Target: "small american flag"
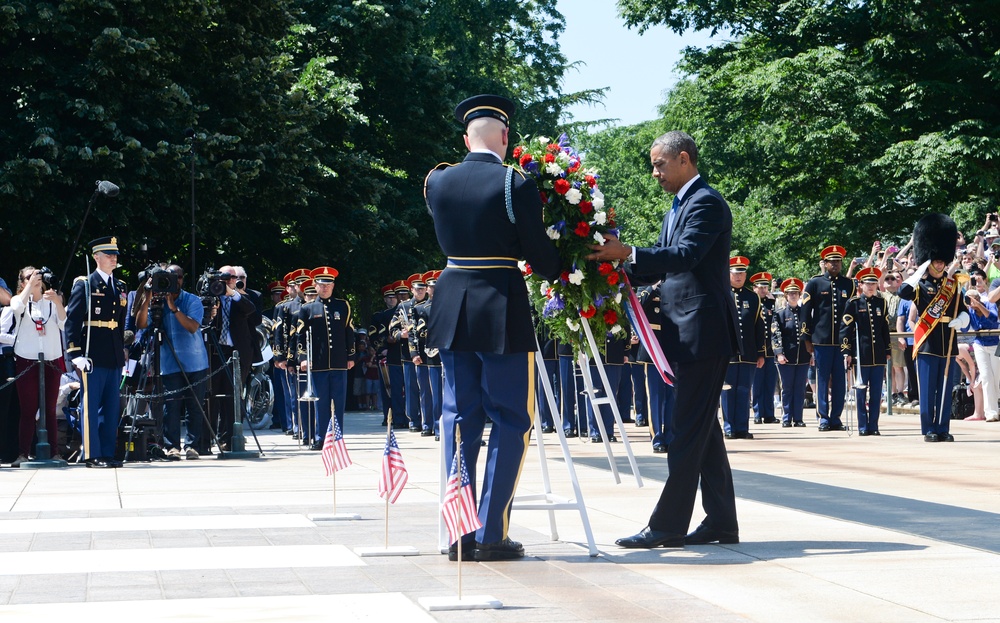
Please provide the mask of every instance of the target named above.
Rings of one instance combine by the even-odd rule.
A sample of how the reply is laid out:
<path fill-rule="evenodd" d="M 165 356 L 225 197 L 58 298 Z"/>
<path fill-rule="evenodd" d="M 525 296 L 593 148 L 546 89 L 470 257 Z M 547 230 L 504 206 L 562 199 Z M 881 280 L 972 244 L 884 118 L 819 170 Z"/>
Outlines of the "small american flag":
<path fill-rule="evenodd" d="M 329 476 L 335 472 L 345 468 L 351 465 L 352 461 L 349 456 L 342 434 L 341 429 L 335 417 L 331 417 L 321 453 L 322 460 L 326 471 L 326 475 Z"/>
<path fill-rule="evenodd" d="M 452 464 L 441 508 L 442 515 L 449 534 L 449 543 L 454 543 L 465 534 L 475 531 L 482 527 L 478 514 L 470 480 L 460 445 Z"/>
<path fill-rule="evenodd" d="M 383 456 L 381 474 L 378 491 L 378 495 L 392 504 L 397 500 L 408 479 L 408 474 L 393 432 L 390 429 Z"/>
<path fill-rule="evenodd" d="M 625 281 L 628 298 L 624 308 L 628 319 L 633 329 L 639 338 L 642 345 L 650 356 L 653 364 L 663 380 L 668 385 L 673 386 L 674 375 L 665 355 L 638 299 L 626 276 Z"/>

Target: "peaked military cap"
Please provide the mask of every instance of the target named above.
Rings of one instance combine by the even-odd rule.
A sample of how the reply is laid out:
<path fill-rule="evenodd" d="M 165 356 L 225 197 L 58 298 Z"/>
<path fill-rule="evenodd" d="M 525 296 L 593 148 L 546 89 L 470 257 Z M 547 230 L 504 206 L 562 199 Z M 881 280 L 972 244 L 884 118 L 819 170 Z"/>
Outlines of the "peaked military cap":
<path fill-rule="evenodd" d="M 476 118 L 487 117 L 497 119 L 509 127 L 515 104 L 507 98 L 495 95 L 481 94 L 469 98 L 461 102 L 455 109 L 455 119 L 466 128 L 468 123 Z"/>
<path fill-rule="evenodd" d="M 323 284 L 334 283 L 339 273 L 336 269 L 328 266 L 323 266 L 312 270 L 309 274 L 310 278 L 317 284 Z"/>
<path fill-rule="evenodd" d="M 113 236 L 108 236 L 95 239 L 90 242 L 90 246 L 92 247 L 92 253 L 102 252 L 108 254 L 118 255 L 119 251 L 117 243 L 117 237 Z"/>
<path fill-rule="evenodd" d="M 773 277 L 770 273 L 766 272 L 758 272 L 751 276 L 748 280 L 754 285 L 769 285 Z"/>
<path fill-rule="evenodd" d="M 750 264 L 749 259 L 743 256 L 735 256 L 730 258 L 730 272 L 746 272 Z"/>
<path fill-rule="evenodd" d="M 822 250 L 820 254 L 821 260 L 828 261 L 843 260 L 847 253 L 846 249 L 844 247 L 837 245 L 830 245 Z"/>
<path fill-rule="evenodd" d="M 873 267 L 864 268 L 856 273 L 855 278 L 861 283 L 877 283 L 880 279 L 882 275 L 882 271 L 878 268 L 873 266 Z"/>
<path fill-rule="evenodd" d="M 800 279 L 792 277 L 787 279 L 781 283 L 780 288 L 783 292 L 802 292 L 804 289 L 804 282 Z"/>

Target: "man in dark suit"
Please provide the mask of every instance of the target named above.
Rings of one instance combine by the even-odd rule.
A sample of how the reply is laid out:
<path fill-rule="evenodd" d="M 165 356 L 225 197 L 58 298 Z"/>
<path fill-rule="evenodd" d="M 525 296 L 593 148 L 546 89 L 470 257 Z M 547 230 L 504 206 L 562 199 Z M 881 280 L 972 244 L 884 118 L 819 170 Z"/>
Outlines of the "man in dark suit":
<path fill-rule="evenodd" d="M 115 459 L 116 441 L 119 422 L 119 389 L 124 361 L 124 325 L 126 313 L 126 290 L 124 282 L 114 280 L 112 274 L 118 263 L 117 237 L 104 237 L 91 242 L 96 270 L 86 277 L 78 277 L 74 280 L 67 308 L 66 334 L 67 344 L 66 352 L 80 373 L 83 383 L 83 455 L 88 467 L 121 467 L 121 462 Z"/>
<path fill-rule="evenodd" d="M 626 246 L 612 236 L 603 246 L 595 246 L 589 260 L 631 260 L 631 272 L 645 282 L 661 278 L 661 330 L 657 335 L 676 375 L 673 429 L 675 436 L 668 453 L 669 475 L 646 528 L 635 535 L 617 540 L 619 546 L 629 548 L 681 547 L 686 544 L 735 543 L 739 541 L 732 476 L 717 415 L 718 402 L 730 357 L 739 349 L 736 311 L 728 279 L 732 216 L 727 202 L 700 177 L 697 168 L 697 146 L 691 136 L 674 130 L 657 138 L 651 148 L 652 175 L 666 192 L 675 195 L 672 207 L 665 217 L 658 243 L 649 249 Z M 685 536 L 692 516 L 699 480 L 706 517 L 696 530 Z"/>
<path fill-rule="evenodd" d="M 525 283 L 517 264 L 519 258 L 526 259 L 535 272 L 553 281 L 560 273 L 560 259 L 542 224 L 542 203 L 535 183 L 502 163 L 508 148 L 508 122 L 514 103 L 500 96 L 482 95 L 464 100 L 455 111 L 456 118 L 466 129 L 465 143 L 470 152 L 461 164 L 436 166 L 425 179 L 425 195 L 442 251 L 449 259 L 437 283 L 433 312 L 429 321 L 427 347 L 439 349 L 444 371 L 443 410 L 441 425 L 449 465 L 455 453 L 455 426 L 461 429 L 461 442 L 471 482 L 476 483 L 476 465 L 486 418 L 493 422 L 478 517 L 484 526 L 475 533 L 475 544 L 463 542 L 463 555 L 482 561 L 522 558 L 523 546 L 508 537 L 509 515 L 533 419 L 536 342 Z M 457 559 L 457 548 L 449 553 L 449 559 Z"/>
<path fill-rule="evenodd" d="M 251 317 L 258 313 L 251 299 L 236 289 L 237 281 L 236 272 L 233 266 L 223 266 L 219 271 L 228 275 L 225 294 L 219 297 L 219 310 L 212 323 L 219 340 L 219 356 L 215 362 L 214 368 L 229 360 L 235 350 L 239 355 L 241 386 L 245 385 L 252 371 L 254 345 L 251 333 Z M 229 394 L 218 399 L 217 408 L 212 411 L 219 414 L 218 431 L 223 450 L 228 450 L 231 446 L 231 438 L 236 414 L 233 396 L 233 388 L 231 371 L 214 377 L 220 380 L 221 390 L 212 394 Z"/>

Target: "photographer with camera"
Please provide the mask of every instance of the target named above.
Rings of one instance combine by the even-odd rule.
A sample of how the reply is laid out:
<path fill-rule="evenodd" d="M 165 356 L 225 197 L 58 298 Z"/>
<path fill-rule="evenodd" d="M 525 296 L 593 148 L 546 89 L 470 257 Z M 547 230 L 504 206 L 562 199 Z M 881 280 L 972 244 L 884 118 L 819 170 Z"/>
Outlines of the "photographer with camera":
<path fill-rule="evenodd" d="M 241 387 L 245 386 L 252 372 L 252 364 L 254 360 L 252 330 L 259 322 L 260 315 L 251 299 L 239 291 L 246 283 L 239 281 L 234 266 L 223 266 L 217 273 L 213 273 L 209 280 L 210 293 L 218 297 L 218 310 L 210 324 L 218 338 L 218 352 L 212 362 L 212 367 L 226 365 L 235 351 L 239 354 Z M 219 391 L 213 391 L 213 414 L 218 414 L 217 430 L 223 450 L 229 450 L 236 415 L 233 397 L 233 381 L 231 373 L 218 374 Z M 258 318 L 253 322 L 255 314 Z"/>
<path fill-rule="evenodd" d="M 28 460 L 36 430 L 35 415 L 39 408 L 39 353 L 44 353 L 45 424 L 49 440 L 55 440 L 57 432 L 56 406 L 61 376 L 64 370 L 61 332 L 66 322 L 66 312 L 61 295 L 53 287 L 53 274 L 47 267 L 40 270 L 28 265 L 19 272 L 17 295 L 12 298 L 10 305 L 15 321 L 15 334 L 14 347 L 16 372 L 19 376 L 16 383 L 21 409 L 18 438 L 19 455 L 13 463 L 14 468 Z"/>
<path fill-rule="evenodd" d="M 180 458 L 182 446 L 181 439 L 181 422 L 186 410 L 187 418 L 186 459 L 191 460 L 198 459 L 200 455 L 196 448 L 200 443 L 204 412 L 201 406 L 207 390 L 208 356 L 200 330 L 204 309 L 200 298 L 183 290 L 184 272 L 180 266 L 173 264 L 164 269 L 153 269 L 145 286 L 151 296 L 144 297 L 137 315 L 137 328 L 144 329 L 151 327 L 162 331 L 165 339 L 159 354 L 159 372 L 164 392 L 170 395 L 165 402 L 163 414 L 163 443 L 168 457 Z"/>

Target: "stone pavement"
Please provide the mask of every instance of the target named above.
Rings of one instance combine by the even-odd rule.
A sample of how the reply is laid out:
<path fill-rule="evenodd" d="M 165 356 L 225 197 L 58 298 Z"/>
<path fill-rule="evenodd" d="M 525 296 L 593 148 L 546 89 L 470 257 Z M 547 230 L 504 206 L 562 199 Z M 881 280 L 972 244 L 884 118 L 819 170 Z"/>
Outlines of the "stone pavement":
<path fill-rule="evenodd" d="M 915 414 L 883 415 L 882 436 L 861 438 L 843 433 L 819 433 L 808 411 L 806 429 L 754 424 L 755 439 L 727 441 L 734 472 L 742 543 L 644 551 L 618 549 L 613 540 L 642 528 L 658 495 L 667 464 L 663 455 L 653 455 L 642 431 L 626 423 L 645 486 L 637 489 L 620 443 L 613 445 L 623 482 L 615 485 L 602 445 L 569 440 L 601 556 L 590 558 L 578 513 L 556 512 L 559 541 L 552 541 L 546 512 L 514 510 L 510 536 L 523 542 L 528 555 L 521 561 L 462 564 L 463 594 L 490 594 L 504 603 L 503 610 L 426 613 L 417 603 L 422 597 L 455 595 L 458 566 L 439 553 L 437 538 L 439 443 L 404 430 L 397 436 L 411 479 L 397 503 L 389 508 L 388 544 L 415 546 L 419 556 L 359 558 L 352 548 L 385 544 L 385 504 L 375 494 L 384 438 L 377 414 L 348 413 L 345 436 L 354 465 L 337 474 L 336 510 L 361 514 L 356 522 L 312 522 L 306 515 L 333 512 L 333 478 L 325 477 L 318 453 L 299 449 L 290 438 L 274 431 L 259 433 L 263 459 L 222 461 L 211 457 L 176 463 L 128 464 L 123 469 L 0 470 L 0 622 L 79 620 L 210 621 L 484 621 L 861 622 L 1000 621 L 1000 598 L 991 586 L 1000 573 L 1000 424 L 953 421 L 956 443 L 924 444 Z M 544 436 L 554 491 L 568 496 L 572 493 L 555 435 Z M 522 473 L 520 494 L 541 492 L 539 457 L 533 444 Z"/>

